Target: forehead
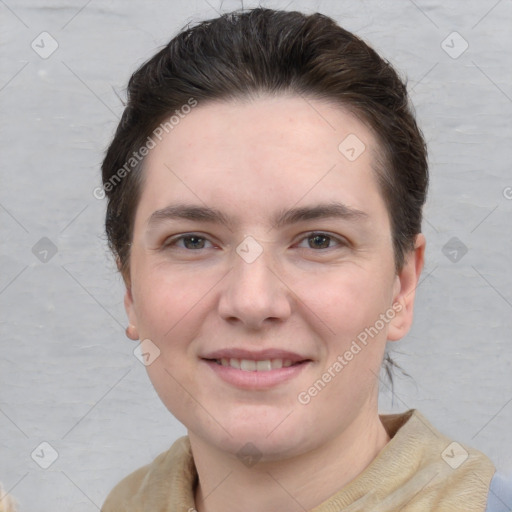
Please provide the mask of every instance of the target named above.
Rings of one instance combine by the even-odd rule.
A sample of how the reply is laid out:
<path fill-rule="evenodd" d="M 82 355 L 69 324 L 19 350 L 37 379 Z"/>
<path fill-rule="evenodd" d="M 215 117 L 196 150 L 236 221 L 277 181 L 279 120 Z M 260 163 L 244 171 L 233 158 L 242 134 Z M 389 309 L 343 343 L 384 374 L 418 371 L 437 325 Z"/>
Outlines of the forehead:
<path fill-rule="evenodd" d="M 376 140 L 368 127 L 348 111 L 327 102 L 299 96 L 257 97 L 258 99 L 200 103 L 164 134 L 147 156 L 144 167 L 145 178 L 140 207 L 146 216 L 153 210 L 164 207 L 182 197 L 210 206 L 221 205 L 240 214 L 260 216 L 283 207 L 301 203 L 324 201 L 341 201 L 349 206 L 387 217 L 374 172 L 375 155 L 378 151 Z"/>
<path fill-rule="evenodd" d="M 263 96 L 255 99 L 245 99 L 200 103 L 186 115 L 181 116 L 177 124 L 164 135 L 165 143 L 160 145 L 160 150 L 179 148 L 187 158 L 193 156 L 197 159 L 213 156 L 230 160 L 237 156 L 246 157 L 285 157 L 288 161 L 295 156 L 317 161 L 328 159 L 337 159 L 342 155 L 349 161 L 354 161 L 365 149 L 369 149 L 366 155 L 362 155 L 364 160 L 369 162 L 371 151 L 376 150 L 376 142 L 369 128 L 355 116 L 341 106 L 316 99 L 299 96 Z M 356 153 L 345 152 L 352 145 Z M 339 145 L 348 138 L 348 145 Z M 252 162 L 254 166 L 259 159 Z"/>

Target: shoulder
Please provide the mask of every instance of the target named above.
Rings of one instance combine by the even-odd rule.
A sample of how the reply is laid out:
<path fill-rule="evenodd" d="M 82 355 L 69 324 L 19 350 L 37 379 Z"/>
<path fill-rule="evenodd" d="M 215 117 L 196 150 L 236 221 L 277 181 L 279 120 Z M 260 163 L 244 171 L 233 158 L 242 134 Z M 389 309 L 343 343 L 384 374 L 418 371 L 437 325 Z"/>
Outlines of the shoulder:
<path fill-rule="evenodd" d="M 512 508 L 512 473 L 505 475 L 504 473 L 496 472 L 491 480 L 488 497 L 486 512 L 509 512 Z"/>
<path fill-rule="evenodd" d="M 110 492 L 101 508 L 101 512 L 127 512 L 139 510 L 139 504 L 143 502 L 146 503 L 150 491 L 153 496 L 158 495 L 158 491 L 155 493 L 159 483 L 165 481 L 170 474 L 181 469 L 176 467 L 186 464 L 190 458 L 190 444 L 187 436 L 179 439 L 172 445 L 170 449 L 160 454 L 150 463 L 134 471 L 120 481 Z"/>

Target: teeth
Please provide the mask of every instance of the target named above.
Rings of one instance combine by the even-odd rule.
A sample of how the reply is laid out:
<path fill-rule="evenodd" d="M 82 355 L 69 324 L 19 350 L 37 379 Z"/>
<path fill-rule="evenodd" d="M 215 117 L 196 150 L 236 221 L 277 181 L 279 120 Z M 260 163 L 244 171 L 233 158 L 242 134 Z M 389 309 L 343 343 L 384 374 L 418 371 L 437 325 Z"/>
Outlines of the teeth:
<path fill-rule="evenodd" d="M 259 371 L 268 371 L 272 369 L 271 361 L 269 360 L 262 360 L 256 362 L 256 370 Z"/>
<path fill-rule="evenodd" d="M 259 361 L 252 360 L 231 358 L 231 359 L 223 358 L 216 361 L 219 364 L 226 367 L 230 367 L 243 370 L 244 371 L 257 371 L 261 372 L 268 371 L 275 369 L 279 369 L 292 366 L 292 361 L 280 359 L 257 360 Z"/>
<path fill-rule="evenodd" d="M 240 366 L 241 370 L 248 371 L 256 371 L 257 367 L 256 361 L 252 360 L 248 360 L 242 359 L 240 362 Z"/>

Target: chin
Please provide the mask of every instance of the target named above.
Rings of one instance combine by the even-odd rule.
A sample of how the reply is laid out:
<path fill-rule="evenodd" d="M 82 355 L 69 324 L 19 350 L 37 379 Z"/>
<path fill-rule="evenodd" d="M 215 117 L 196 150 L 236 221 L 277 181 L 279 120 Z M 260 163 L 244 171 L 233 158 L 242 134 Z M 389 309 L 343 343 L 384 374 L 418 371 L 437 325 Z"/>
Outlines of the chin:
<path fill-rule="evenodd" d="M 281 460 L 293 457 L 299 455 L 304 450 L 302 440 L 298 438 L 293 438 L 289 436 L 276 436 L 273 440 L 260 433 L 247 431 L 228 438 L 218 439 L 208 439 L 207 441 L 215 445 L 215 447 L 225 453 L 230 453 L 239 459 L 243 462 L 246 460 L 258 462 Z"/>
<path fill-rule="evenodd" d="M 223 452 L 232 454 L 238 458 L 251 457 L 264 461 L 278 460 L 296 456 L 312 448 L 310 444 L 312 436 L 307 436 L 308 430 L 298 426 L 295 417 L 293 422 L 287 422 L 286 418 L 291 411 L 279 411 L 280 415 L 274 410 L 264 418 L 256 419 L 254 413 L 249 416 L 233 418 L 229 423 L 228 433 L 219 427 L 213 429 L 210 421 L 199 429 L 189 429 L 205 441 Z"/>

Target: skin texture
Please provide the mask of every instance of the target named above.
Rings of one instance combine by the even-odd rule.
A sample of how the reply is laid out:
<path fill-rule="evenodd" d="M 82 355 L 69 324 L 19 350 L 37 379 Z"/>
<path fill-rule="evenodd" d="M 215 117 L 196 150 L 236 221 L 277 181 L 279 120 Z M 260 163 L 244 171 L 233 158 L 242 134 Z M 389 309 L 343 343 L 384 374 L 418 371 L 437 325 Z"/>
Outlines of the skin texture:
<path fill-rule="evenodd" d="M 146 369 L 163 403 L 187 427 L 199 476 L 195 507 L 201 512 L 228 510 L 304 510 L 318 505 L 359 474 L 390 440 L 377 415 L 378 376 L 387 340 L 399 340 L 411 328 L 414 294 L 422 267 L 425 243 L 423 235 L 418 235 L 415 250 L 411 251 L 401 272 L 396 275 L 389 217 L 371 165 L 379 148 L 370 130 L 345 110 L 326 102 L 294 96 L 262 97 L 249 101 L 209 103 L 195 107 L 149 154 L 145 163 L 145 181 L 135 220 L 125 304 L 135 338 L 150 339 L 161 353 Z M 244 389 L 223 381 L 201 357 L 216 350 L 235 348 L 255 351 L 271 348 L 295 352 L 310 360 L 295 377 L 267 389 Z M 273 228 L 271 219 L 283 210 L 338 202 L 364 213 L 351 218 L 318 218 Z M 169 219 L 147 224 L 154 211 L 183 203 L 219 209 L 230 222 L 229 226 L 200 220 Z M 333 363 L 349 349 L 354 339 L 391 309 L 394 317 L 338 372 L 332 372 Z M 337 147 L 350 134 L 355 134 L 367 148 L 352 162 Z M 334 378 L 306 404 L 300 403 L 297 396 L 311 387 L 330 367 Z M 235 249 L 249 235 L 256 240 L 263 252 L 249 264 Z M 245 464 L 236 454 L 248 442 L 260 460 L 256 465 Z M 175 240 L 174 236 L 193 233 L 202 239 Z M 321 232 L 331 238 L 315 239 L 312 233 Z"/>

